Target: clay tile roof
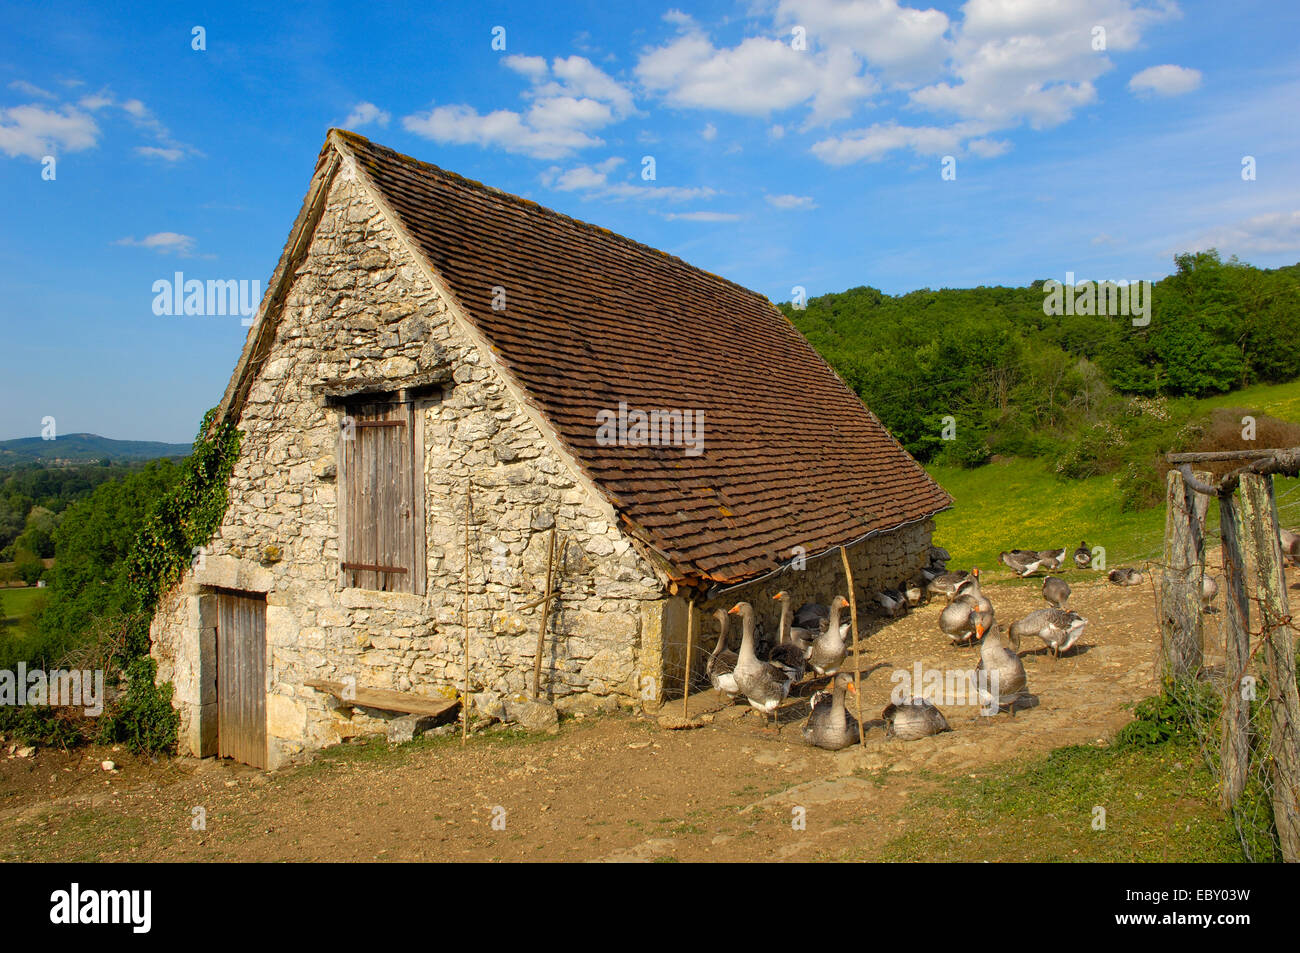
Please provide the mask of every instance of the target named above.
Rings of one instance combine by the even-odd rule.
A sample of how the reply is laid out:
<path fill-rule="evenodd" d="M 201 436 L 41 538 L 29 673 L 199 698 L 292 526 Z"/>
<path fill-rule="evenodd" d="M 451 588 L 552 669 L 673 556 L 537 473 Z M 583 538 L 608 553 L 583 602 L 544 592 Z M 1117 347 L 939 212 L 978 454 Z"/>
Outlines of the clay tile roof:
<path fill-rule="evenodd" d="M 950 496 L 923 471 L 774 305 L 762 296 L 655 249 L 392 151 L 354 134 L 336 131 L 333 140 L 344 142 L 472 321 L 633 533 L 668 560 L 674 577 L 731 583 L 775 570 L 801 545 L 809 555 L 933 515 L 951 504 Z M 597 413 L 618 410 L 621 401 L 631 409 L 704 412 L 703 453 L 691 457 L 680 447 L 601 446 L 597 441 Z M 507 309 L 492 310 L 493 287 L 506 288 Z"/>

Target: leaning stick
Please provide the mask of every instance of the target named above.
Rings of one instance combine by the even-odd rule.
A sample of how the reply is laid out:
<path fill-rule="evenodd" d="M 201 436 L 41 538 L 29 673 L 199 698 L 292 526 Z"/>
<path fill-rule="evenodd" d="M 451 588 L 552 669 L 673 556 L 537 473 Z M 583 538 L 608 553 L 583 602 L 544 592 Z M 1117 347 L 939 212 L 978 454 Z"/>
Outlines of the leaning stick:
<path fill-rule="evenodd" d="M 683 705 L 683 720 L 689 720 L 689 703 L 691 668 L 691 662 L 693 638 L 693 600 L 687 600 L 688 619 L 684 684 Z"/>
<path fill-rule="evenodd" d="M 540 684 L 545 634 L 547 628 L 552 595 L 553 573 L 553 563 L 556 541 L 556 530 L 552 524 L 548 548 L 548 557 L 545 595 L 541 601 L 542 610 L 538 635 L 534 666 L 533 690 L 532 694 L 535 701 L 540 698 Z"/>
<path fill-rule="evenodd" d="M 856 600 L 852 572 L 846 548 L 841 546 L 841 555 L 847 581 L 848 595 L 851 612 L 851 627 L 854 662 L 854 682 L 858 727 L 859 740 L 860 746 L 865 746 L 865 737 L 862 720 L 862 706 L 860 676 L 860 658 L 858 650 L 858 622 Z"/>
<path fill-rule="evenodd" d="M 469 709 L 470 705 L 470 526 L 471 484 L 467 479 L 466 492 L 464 585 L 465 589 L 464 616 L 464 644 L 465 666 L 462 708 L 462 746 L 467 742 Z"/>

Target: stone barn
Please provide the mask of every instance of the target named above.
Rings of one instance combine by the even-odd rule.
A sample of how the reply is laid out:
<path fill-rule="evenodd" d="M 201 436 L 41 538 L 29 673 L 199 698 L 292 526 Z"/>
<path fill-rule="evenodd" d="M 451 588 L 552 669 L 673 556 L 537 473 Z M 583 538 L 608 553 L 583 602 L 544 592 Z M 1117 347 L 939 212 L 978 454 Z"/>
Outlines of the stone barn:
<path fill-rule="evenodd" d="M 174 683 L 183 751 L 269 766 L 455 698 L 465 676 L 466 528 L 468 522 L 470 677 L 474 708 L 497 713 L 531 690 L 551 530 L 556 530 L 555 590 L 542 660 L 543 695 L 561 711 L 655 702 L 682 691 L 687 606 L 693 604 L 705 647 L 713 640 L 704 613 L 748 598 L 774 627 L 777 588 L 826 602 L 843 587 L 838 546 L 847 546 L 861 600 L 913 574 L 928 558 L 933 516 L 951 502 L 769 300 L 668 254 L 392 151 L 349 132 L 333 130 L 319 156 L 314 176 L 220 406 L 218 417 L 244 432 L 223 523 L 189 573 L 160 602 L 151 630 L 159 680 Z"/>

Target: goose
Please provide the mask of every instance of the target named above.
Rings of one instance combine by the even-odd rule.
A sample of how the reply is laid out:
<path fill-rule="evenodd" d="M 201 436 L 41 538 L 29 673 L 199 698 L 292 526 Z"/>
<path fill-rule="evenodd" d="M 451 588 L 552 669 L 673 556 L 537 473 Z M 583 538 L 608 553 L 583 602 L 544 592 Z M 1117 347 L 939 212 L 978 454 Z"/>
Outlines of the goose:
<path fill-rule="evenodd" d="M 849 604 L 844 596 L 837 595 L 832 601 L 829 608 L 830 615 L 827 627 L 812 643 L 808 656 L 808 664 L 818 675 L 835 675 L 847 654 L 847 645 L 845 641 L 845 628 L 839 623 L 841 610 Z"/>
<path fill-rule="evenodd" d="M 1201 598 L 1202 608 L 1207 611 L 1218 594 L 1219 589 L 1218 580 L 1214 577 L 1207 574 L 1202 576 Z"/>
<path fill-rule="evenodd" d="M 1085 541 L 1081 541 L 1080 546 L 1074 551 L 1073 558 L 1077 567 L 1081 569 L 1089 569 L 1092 559 L 1092 554 Z"/>
<path fill-rule="evenodd" d="M 934 567 L 938 567 L 941 572 L 946 568 L 946 564 L 951 560 L 951 556 L 945 548 L 932 545 L 929 550 L 928 559 L 930 566 Z"/>
<path fill-rule="evenodd" d="M 1293 566 L 1300 566 L 1300 535 L 1284 528 L 1279 528 L 1279 540 L 1284 557 L 1290 557 Z"/>
<path fill-rule="evenodd" d="M 1048 575 L 1045 579 L 1042 588 L 1042 596 L 1050 605 L 1058 609 L 1064 609 L 1071 594 L 1071 589 L 1066 581 L 1058 577 Z"/>
<path fill-rule="evenodd" d="M 1060 568 L 1064 561 L 1066 550 L 1064 546 L 1058 549 L 1046 551 L 1040 551 L 1036 554 L 1043 559 L 1043 568 L 1050 570 L 1055 570 Z"/>
<path fill-rule="evenodd" d="M 908 603 L 909 607 L 917 607 L 924 601 L 926 581 L 923 577 L 919 576 L 911 580 L 901 587 L 904 595 Z"/>
<path fill-rule="evenodd" d="M 793 618 L 794 625 L 803 628 L 816 632 L 821 620 L 829 618 L 830 612 L 828 606 L 814 602 L 806 602 L 795 611 Z"/>
<path fill-rule="evenodd" d="M 739 656 L 727 646 L 728 641 L 729 617 L 726 610 L 719 608 L 713 613 L 719 628 L 718 641 L 709 657 L 706 669 L 712 687 L 720 693 L 732 698 L 739 692 L 735 679 L 734 670 Z"/>
<path fill-rule="evenodd" d="M 955 645 L 966 644 L 974 638 L 977 623 L 982 623 L 986 628 L 994 622 L 992 602 L 982 593 L 979 580 L 979 569 L 975 566 L 970 576 L 959 584 L 957 594 L 941 613 L 939 622 L 940 628 Z"/>
<path fill-rule="evenodd" d="M 1109 571 L 1108 579 L 1111 583 L 1122 586 L 1135 586 L 1143 584 L 1146 580 L 1145 574 L 1139 569 L 1128 567 L 1120 567 Z"/>
<path fill-rule="evenodd" d="M 1028 576 L 1036 571 L 1042 566 L 1043 557 L 1036 552 L 1021 550 L 1000 553 L 1000 560 L 1006 565 L 1022 577 Z"/>
<path fill-rule="evenodd" d="M 886 737 L 907 741 L 915 740 L 951 730 L 950 726 L 939 709 L 932 703 L 924 698 L 914 697 L 904 702 L 889 704 L 880 714 L 885 723 Z"/>
<path fill-rule="evenodd" d="M 981 623 L 976 626 L 977 638 L 982 639 L 980 646 L 980 661 L 972 676 L 975 690 L 982 707 L 1008 708 L 1014 718 L 1016 702 L 1027 695 L 1027 676 L 1019 656 L 1006 645 L 995 621 L 987 630 Z"/>
<path fill-rule="evenodd" d="M 845 704 L 845 691 L 856 693 L 857 689 L 851 673 L 841 672 L 833 679 L 831 692 L 819 692 L 813 699 L 811 712 L 802 732 L 804 740 L 810 744 L 830 750 L 839 750 L 858 742 L 859 722 L 847 712 Z"/>
<path fill-rule="evenodd" d="M 772 715 L 788 695 L 793 679 L 788 671 L 774 664 L 759 660 L 754 649 L 754 609 L 749 602 L 737 602 L 727 614 L 739 614 L 742 619 L 742 641 L 734 673 L 737 688 L 745 695 L 751 707 L 767 716 Z M 779 732 L 779 718 L 776 726 Z"/>
<path fill-rule="evenodd" d="M 928 593 L 931 597 L 942 595 L 949 603 L 955 597 L 958 585 L 969 578 L 969 573 L 962 571 L 953 571 L 940 574 L 933 578 L 926 588 Z"/>
<path fill-rule="evenodd" d="M 883 589 L 876 594 L 877 602 L 884 614 L 892 618 L 896 618 L 906 613 L 908 609 L 908 602 L 906 596 L 901 592 L 895 589 Z"/>
<path fill-rule="evenodd" d="M 1011 626 L 1010 635 L 1013 644 L 1018 647 L 1024 636 L 1036 636 L 1046 643 L 1053 656 L 1057 657 L 1074 646 L 1089 622 L 1074 611 L 1066 611 L 1061 608 L 1044 608 L 1032 612 Z"/>
<path fill-rule="evenodd" d="M 795 682 L 803 677 L 806 667 L 807 649 L 811 642 L 811 634 L 803 629 L 795 629 L 792 625 L 794 612 L 789 592 L 783 589 L 771 597 L 781 604 L 781 615 L 778 628 L 777 644 L 772 648 L 767 657 L 768 661 L 788 671 Z M 791 640 L 787 642 L 787 634 Z"/>

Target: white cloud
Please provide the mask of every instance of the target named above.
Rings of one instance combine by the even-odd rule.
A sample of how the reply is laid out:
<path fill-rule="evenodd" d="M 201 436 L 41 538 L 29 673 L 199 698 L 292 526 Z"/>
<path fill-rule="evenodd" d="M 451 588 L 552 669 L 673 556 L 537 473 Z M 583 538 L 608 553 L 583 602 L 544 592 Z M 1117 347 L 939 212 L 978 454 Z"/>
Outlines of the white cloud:
<path fill-rule="evenodd" d="M 177 148 L 146 146 L 139 146 L 134 149 L 137 154 L 145 157 L 158 159 L 169 162 L 174 162 L 186 157 L 183 149 Z"/>
<path fill-rule="evenodd" d="M 607 184 L 609 173 L 624 161 L 619 157 L 612 157 L 596 164 L 579 166 L 568 170 L 563 170 L 558 167 L 552 167 L 544 172 L 540 177 L 543 184 L 558 191 L 585 191 L 599 188 Z"/>
<path fill-rule="evenodd" d="M 811 51 L 797 51 L 781 40 L 751 36 L 732 49 L 717 49 L 704 33 L 692 30 L 663 46 L 642 53 L 634 72 L 646 88 L 661 95 L 668 104 L 682 108 L 710 109 L 762 117 L 797 106 L 808 105 L 812 122 L 823 122 L 849 115 L 853 104 L 875 93 L 878 84 L 861 73 L 861 64 L 851 52 L 842 49 L 816 54 Z"/>
<path fill-rule="evenodd" d="M 717 130 L 713 123 L 707 123 L 701 131 L 701 137 L 706 141 L 713 141 L 717 135 Z"/>
<path fill-rule="evenodd" d="M 812 197 L 789 194 L 773 195 L 769 194 L 764 197 L 767 203 L 778 209 L 785 210 L 807 210 L 817 208 L 816 204 Z"/>
<path fill-rule="evenodd" d="M 618 157 L 612 157 L 596 164 L 578 166 L 566 170 L 554 165 L 539 176 L 543 185 L 557 191 L 581 192 L 584 199 L 597 198 L 618 201 L 623 200 L 677 202 L 710 198 L 717 194 L 714 189 L 707 187 L 640 185 L 629 182 L 610 182 L 609 175 L 624 161 Z"/>
<path fill-rule="evenodd" d="M 941 69 L 949 53 L 951 42 L 946 35 L 951 24 L 947 15 L 935 9 L 924 10 L 901 6 L 893 0 L 782 0 L 776 10 L 776 21 L 785 27 L 802 26 L 808 31 L 809 41 L 827 49 L 844 46 L 863 58 L 868 67 L 890 81 L 904 84 L 929 80 Z"/>
<path fill-rule="evenodd" d="M 114 241 L 115 245 L 140 247 L 156 251 L 161 254 L 176 254 L 182 257 L 190 257 L 196 245 L 195 239 L 189 236 L 173 232 L 160 232 L 149 235 L 142 239 L 136 240 L 132 236 Z"/>
<path fill-rule="evenodd" d="M 391 118 L 389 113 L 369 101 L 362 101 L 353 106 L 348 116 L 344 121 L 344 127 L 351 129 L 356 129 L 367 125 L 375 124 L 386 128 Z"/>
<path fill-rule="evenodd" d="M 1260 214 L 1230 226 L 1223 226 L 1210 230 L 1191 242 L 1185 250 L 1198 251 L 1214 247 L 1221 251 L 1225 258 L 1233 254 L 1255 254 L 1289 253 L 1300 251 L 1300 210 L 1286 212 L 1276 212 Z"/>
<path fill-rule="evenodd" d="M 55 94 L 24 80 L 16 80 L 9 83 L 9 88 L 25 94 L 47 99 L 54 99 L 58 98 Z"/>
<path fill-rule="evenodd" d="M 561 158 L 579 150 L 605 144 L 594 132 L 635 112 L 632 92 L 583 57 L 556 58 L 548 65 L 542 57 L 510 56 L 504 62 L 510 70 L 529 79 L 531 86 L 522 95 L 532 103 L 526 111 L 500 109 L 484 114 L 465 104 L 434 106 L 428 112 L 409 115 L 403 118 L 403 127 L 435 142 L 498 148 L 543 159 Z"/>
<path fill-rule="evenodd" d="M 1152 95 L 1164 97 L 1178 96 L 1195 90 L 1201 85 L 1202 75 L 1199 70 L 1168 64 L 1147 68 L 1134 75 L 1128 83 L 1129 90 L 1138 96 L 1148 96 Z"/>
<path fill-rule="evenodd" d="M 91 116 L 72 107 L 64 106 L 57 110 L 35 105 L 24 105 L 0 110 L 0 151 L 11 157 L 23 157 L 40 160 L 47 155 L 57 155 L 61 152 L 73 152 L 96 147 L 100 130 Z"/>
<path fill-rule="evenodd" d="M 841 136 L 827 138 L 814 144 L 811 151 L 823 161 L 831 165 L 841 166 L 860 161 L 879 162 L 892 152 L 905 148 L 925 156 L 950 154 L 958 152 L 963 138 L 970 133 L 971 128 L 961 123 L 950 127 L 926 126 L 907 126 L 890 122 L 874 124 L 868 128 L 851 131 Z"/>
<path fill-rule="evenodd" d="M 695 211 L 680 213 L 663 213 L 662 217 L 667 220 L 679 220 L 703 222 L 720 222 L 740 220 L 743 216 L 739 214 L 707 211 Z"/>

